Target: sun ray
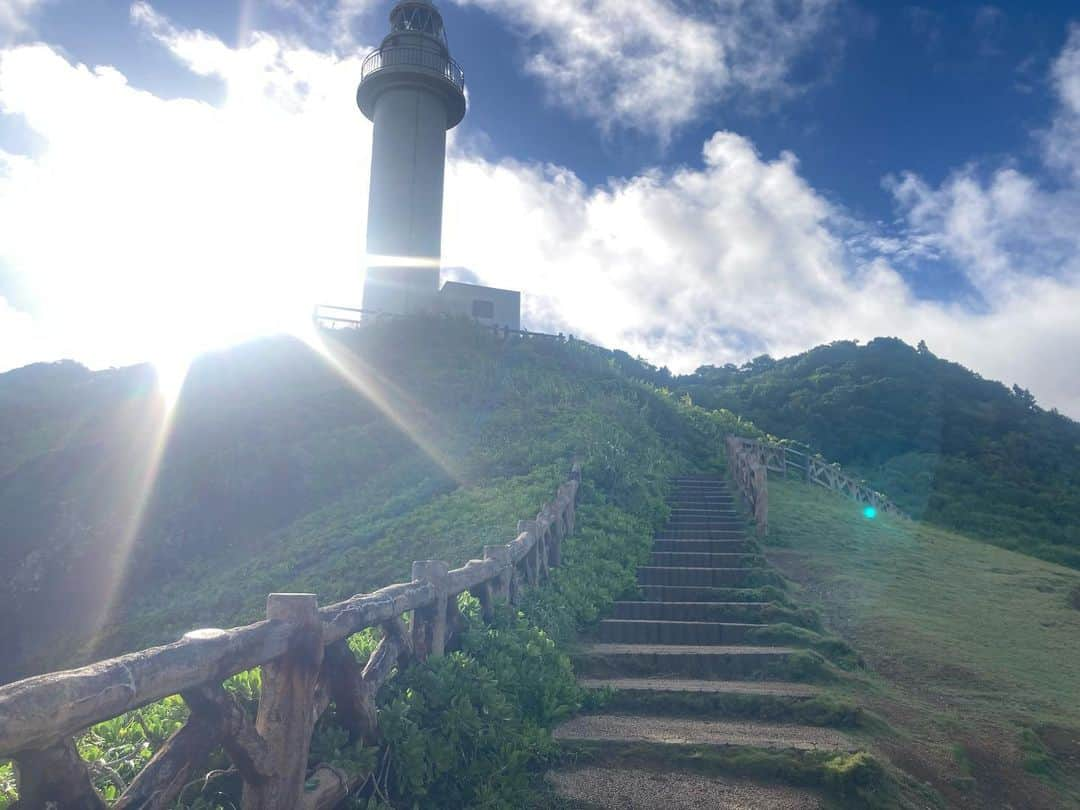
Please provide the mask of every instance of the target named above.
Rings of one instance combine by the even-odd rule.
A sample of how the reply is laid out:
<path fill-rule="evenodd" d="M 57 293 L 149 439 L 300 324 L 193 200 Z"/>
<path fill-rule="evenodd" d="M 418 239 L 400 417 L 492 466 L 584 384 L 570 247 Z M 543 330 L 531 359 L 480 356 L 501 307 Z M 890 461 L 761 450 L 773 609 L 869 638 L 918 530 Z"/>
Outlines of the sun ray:
<path fill-rule="evenodd" d="M 101 586 L 99 609 L 90 638 L 96 643 L 109 624 L 117 605 L 130 569 L 131 555 L 142 528 L 151 502 L 173 426 L 176 409 L 190 362 L 171 361 L 155 367 L 156 390 L 151 391 L 130 406 L 134 411 L 124 420 L 130 457 L 122 460 L 124 468 L 117 483 L 117 491 L 111 494 L 119 525 L 116 545 L 111 549 L 107 575 Z"/>
<path fill-rule="evenodd" d="M 313 324 L 298 336 L 314 350 L 357 392 L 367 399 L 446 474 L 459 485 L 465 482 L 465 476 L 459 465 L 443 450 L 436 438 L 438 432 L 431 424 L 433 420 L 431 413 L 406 392 L 354 352 L 346 351 L 328 342 Z"/>

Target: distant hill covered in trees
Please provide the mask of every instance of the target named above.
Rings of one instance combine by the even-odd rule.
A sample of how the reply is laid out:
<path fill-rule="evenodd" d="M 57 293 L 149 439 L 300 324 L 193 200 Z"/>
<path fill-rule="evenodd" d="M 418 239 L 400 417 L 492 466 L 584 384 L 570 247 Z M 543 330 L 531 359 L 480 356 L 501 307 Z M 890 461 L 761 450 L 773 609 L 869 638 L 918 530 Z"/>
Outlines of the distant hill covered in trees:
<path fill-rule="evenodd" d="M 693 375 L 655 380 L 690 395 L 697 406 L 729 409 L 776 436 L 794 440 L 862 475 L 914 516 L 1053 561 L 1080 568 L 1080 424 L 1056 412 L 1040 408 L 1029 391 L 984 379 L 961 365 L 936 357 L 922 342 L 917 349 L 893 338 L 879 338 L 864 346 L 850 341 L 832 343 L 780 361 L 764 355 L 742 366 L 700 367 Z"/>

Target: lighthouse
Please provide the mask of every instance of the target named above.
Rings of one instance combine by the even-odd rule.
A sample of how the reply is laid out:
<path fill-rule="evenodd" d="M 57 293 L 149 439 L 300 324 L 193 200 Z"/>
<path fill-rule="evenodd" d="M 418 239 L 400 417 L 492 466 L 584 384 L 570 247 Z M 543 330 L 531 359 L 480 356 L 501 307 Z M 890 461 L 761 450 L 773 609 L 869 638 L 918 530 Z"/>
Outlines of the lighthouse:
<path fill-rule="evenodd" d="M 402 314 L 431 310 L 465 315 L 489 324 L 520 328 L 520 293 L 452 282 L 440 289 L 443 200 L 447 132 L 462 121 L 466 112 L 464 71 L 451 57 L 442 16 L 430 0 L 399 0 L 390 11 L 390 34 L 363 62 L 357 96 L 359 109 L 374 125 L 367 226 L 367 268 L 362 305 L 366 311 Z"/>

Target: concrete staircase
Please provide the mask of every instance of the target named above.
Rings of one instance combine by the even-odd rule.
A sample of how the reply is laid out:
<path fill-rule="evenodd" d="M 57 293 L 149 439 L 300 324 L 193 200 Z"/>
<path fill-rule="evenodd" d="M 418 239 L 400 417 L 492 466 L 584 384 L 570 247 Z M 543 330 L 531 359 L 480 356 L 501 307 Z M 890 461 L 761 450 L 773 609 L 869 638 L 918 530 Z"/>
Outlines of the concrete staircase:
<path fill-rule="evenodd" d="M 670 521 L 656 536 L 649 563 L 638 568 L 639 596 L 616 604 L 610 617 L 601 621 L 596 639 L 583 647 L 574 664 L 586 688 L 615 690 L 614 711 L 576 717 L 556 729 L 555 736 L 566 747 L 583 747 L 611 763 L 553 774 L 551 782 L 565 799 L 594 807 L 624 809 L 680 806 L 745 808 L 786 806 L 765 788 L 716 777 L 703 789 L 701 776 L 676 778 L 663 767 L 696 750 L 737 747 L 794 750 L 851 748 L 847 740 L 835 730 L 730 718 L 714 712 L 689 718 L 684 708 L 704 696 L 719 706 L 726 700 L 796 701 L 814 698 L 820 691 L 811 685 L 784 682 L 783 672 L 795 649 L 755 643 L 755 632 L 767 627 L 771 603 L 763 600 L 761 587 L 780 583 L 751 540 L 724 481 L 715 478 L 687 477 L 674 481 Z M 640 774 L 634 776 L 645 748 L 652 753 L 647 758 L 666 779 L 663 793 L 640 789 Z M 816 796 L 802 794 L 793 806 L 817 807 Z M 637 764 L 632 768 L 620 767 L 619 752 Z M 665 705 L 682 706 L 681 711 L 664 712 Z M 727 799 L 702 800 L 703 794 Z M 691 793 L 679 795 L 680 783 Z"/>

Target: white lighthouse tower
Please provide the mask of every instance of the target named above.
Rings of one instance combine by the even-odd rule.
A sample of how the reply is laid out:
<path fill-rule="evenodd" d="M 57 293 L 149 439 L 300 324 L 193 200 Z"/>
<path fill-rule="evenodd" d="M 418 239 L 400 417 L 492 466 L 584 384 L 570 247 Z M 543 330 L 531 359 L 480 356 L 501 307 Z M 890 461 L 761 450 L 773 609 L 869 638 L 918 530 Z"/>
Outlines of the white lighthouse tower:
<path fill-rule="evenodd" d="M 357 96 L 358 107 L 374 125 L 367 231 L 368 270 L 364 289 L 364 310 L 405 313 L 436 308 L 440 268 L 446 133 L 463 119 L 466 109 L 463 71 L 451 58 L 440 13 L 429 0 L 399 0 L 390 13 L 391 30 L 380 47 L 365 60 Z"/>
<path fill-rule="evenodd" d="M 363 296 L 363 310 L 396 314 L 430 311 L 469 317 L 487 325 L 520 329 L 520 292 L 449 281 L 439 290 L 440 277 L 446 133 L 462 121 L 466 111 L 463 71 L 450 56 L 442 17 L 430 0 L 398 0 L 390 14 L 391 31 L 364 63 L 356 103 L 374 126 L 367 229 L 368 266 Z"/>

